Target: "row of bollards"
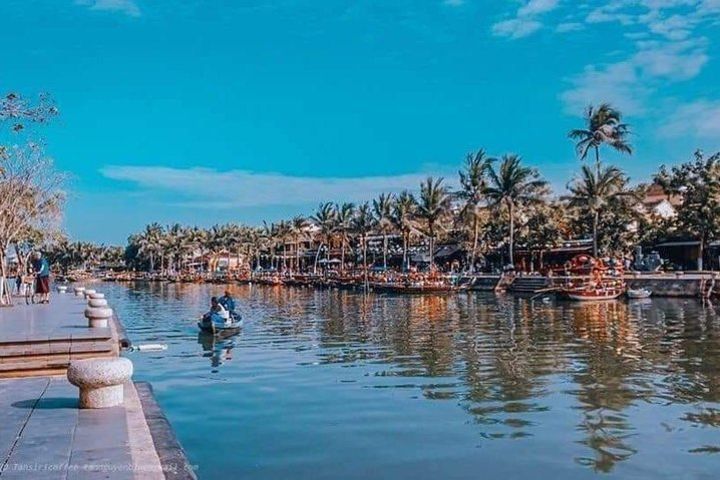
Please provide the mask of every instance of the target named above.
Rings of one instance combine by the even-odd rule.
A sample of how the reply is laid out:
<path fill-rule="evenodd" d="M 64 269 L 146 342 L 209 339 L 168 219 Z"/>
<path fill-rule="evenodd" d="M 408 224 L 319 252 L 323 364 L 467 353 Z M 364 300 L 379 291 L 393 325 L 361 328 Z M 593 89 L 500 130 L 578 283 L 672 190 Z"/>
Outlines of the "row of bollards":
<path fill-rule="evenodd" d="M 94 409 L 114 407 L 123 404 L 124 392 L 123 386 L 131 377 L 133 373 L 133 365 L 131 361 L 123 357 L 94 358 L 71 360 L 67 372 L 67 377 L 70 383 L 78 387 L 80 392 L 79 407 L 85 409 Z M 84 311 L 84 315 L 88 320 L 88 328 L 107 328 L 114 312 L 109 306 L 104 294 L 81 286 L 77 286 L 73 288 L 74 296 L 84 298 L 87 302 L 87 306 Z"/>

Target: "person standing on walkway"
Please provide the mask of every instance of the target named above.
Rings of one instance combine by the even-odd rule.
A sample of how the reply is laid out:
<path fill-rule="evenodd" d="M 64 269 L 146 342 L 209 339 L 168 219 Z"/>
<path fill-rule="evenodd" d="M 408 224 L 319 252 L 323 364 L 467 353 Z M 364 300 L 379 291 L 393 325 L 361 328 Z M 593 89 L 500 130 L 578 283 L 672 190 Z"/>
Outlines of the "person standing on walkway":
<path fill-rule="evenodd" d="M 49 286 L 50 266 L 48 260 L 43 256 L 41 252 L 35 252 L 33 255 L 33 267 L 36 272 L 36 292 L 40 297 L 40 303 L 49 303 L 50 299 L 50 290 Z"/>

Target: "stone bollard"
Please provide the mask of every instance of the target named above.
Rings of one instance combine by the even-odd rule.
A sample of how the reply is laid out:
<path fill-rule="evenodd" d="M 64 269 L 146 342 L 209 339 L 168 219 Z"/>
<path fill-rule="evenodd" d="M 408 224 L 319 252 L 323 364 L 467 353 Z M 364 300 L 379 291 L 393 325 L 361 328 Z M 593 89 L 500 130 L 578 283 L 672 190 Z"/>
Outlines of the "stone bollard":
<path fill-rule="evenodd" d="M 94 328 L 104 328 L 108 327 L 108 322 L 112 317 L 113 313 L 112 309 L 105 306 L 100 307 L 88 306 L 84 312 L 85 317 L 89 320 L 89 327 Z"/>
<path fill-rule="evenodd" d="M 102 293 L 93 293 L 89 294 L 89 296 L 90 299 L 104 299 L 105 297 L 106 296 Z"/>
<path fill-rule="evenodd" d="M 84 297 L 85 287 L 74 287 L 74 291 L 75 295 L 79 297 Z"/>
<path fill-rule="evenodd" d="M 133 366 L 131 361 L 123 357 L 113 358 L 94 358 L 71 361 L 67 371 L 68 381 L 80 389 L 80 396 L 79 405 L 81 409 L 94 409 L 107 408 L 122 405 L 124 393 L 123 384 L 129 380 L 133 373 Z"/>
<path fill-rule="evenodd" d="M 88 307 L 97 308 L 103 308 L 108 306 L 108 304 L 107 300 L 101 298 L 101 299 L 90 298 L 88 301 Z"/>
<path fill-rule="evenodd" d="M 60 293 L 66 293 L 67 289 L 67 286 L 65 285 L 58 285 L 56 288 L 57 292 Z"/>
<path fill-rule="evenodd" d="M 93 289 L 87 289 L 84 291 L 84 295 L 86 299 L 89 299 L 90 297 L 90 295 L 98 293 Z"/>

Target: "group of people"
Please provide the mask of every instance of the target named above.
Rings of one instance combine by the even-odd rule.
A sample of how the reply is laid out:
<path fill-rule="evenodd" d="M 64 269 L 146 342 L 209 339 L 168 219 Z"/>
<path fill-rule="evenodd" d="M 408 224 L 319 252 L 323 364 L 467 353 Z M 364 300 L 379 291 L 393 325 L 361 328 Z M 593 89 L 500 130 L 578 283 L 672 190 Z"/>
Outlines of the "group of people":
<path fill-rule="evenodd" d="M 235 301 L 232 296 L 230 291 L 226 290 L 221 298 L 215 297 L 211 297 L 211 306 L 209 311 L 203 318 L 205 322 L 210 322 L 217 327 L 225 327 L 231 325 L 238 315 L 235 310 L 236 306 Z"/>
<path fill-rule="evenodd" d="M 49 283 L 50 275 L 50 264 L 46 257 L 40 252 L 36 251 L 31 254 L 27 265 L 20 265 L 17 270 L 15 282 L 16 284 L 16 294 L 21 295 L 26 295 L 25 288 L 34 288 L 35 294 L 38 295 L 39 303 L 44 303 L 46 304 L 50 302 L 50 287 Z"/>

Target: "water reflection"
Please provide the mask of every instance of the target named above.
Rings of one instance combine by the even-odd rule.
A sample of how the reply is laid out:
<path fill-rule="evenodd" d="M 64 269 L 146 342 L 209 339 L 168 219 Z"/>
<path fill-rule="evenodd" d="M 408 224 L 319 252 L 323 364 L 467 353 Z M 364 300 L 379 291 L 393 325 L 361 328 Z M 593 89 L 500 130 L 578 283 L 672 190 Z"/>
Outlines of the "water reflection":
<path fill-rule="evenodd" d="M 632 463 L 639 452 L 661 458 L 666 452 L 645 447 L 664 435 L 679 455 L 689 455 L 692 459 L 717 457 L 720 446 L 720 336 L 713 306 L 691 300 L 658 299 L 581 304 L 472 293 L 438 296 L 366 295 L 352 292 L 242 286 L 233 288 L 247 325 L 241 337 L 220 341 L 210 336 L 196 336 L 195 349 L 199 343 L 214 372 L 233 378 L 233 355 L 257 355 L 264 362 L 253 365 L 259 376 L 287 368 L 292 376 L 310 381 L 322 369 L 332 369 L 334 377 L 342 377 L 343 394 L 352 395 L 352 389 L 393 390 L 427 402 L 451 402 L 469 419 L 480 442 L 522 442 L 539 442 L 569 454 L 568 462 L 593 472 L 611 472 L 623 463 Z M 146 339 L 175 339 L 177 356 L 191 355 L 186 338 L 196 335 L 185 319 L 196 318 L 210 295 L 225 287 L 189 285 L 143 285 L 132 289 L 114 288 L 112 293 L 134 320 L 127 326 L 133 335 Z M 291 353 L 292 365 L 274 363 L 271 352 Z M 703 435 L 685 435 L 686 426 L 699 428 Z M 323 413 L 330 418 L 335 413 L 330 409 Z"/>
<path fill-rule="evenodd" d="M 219 366 L 226 362 L 232 360 L 232 349 L 236 346 L 234 337 L 225 338 L 221 338 L 211 334 L 202 332 L 199 332 L 197 338 L 197 343 L 201 345 L 203 353 L 203 357 L 212 359 L 210 363 L 213 368 L 212 372 L 216 373 Z"/>

